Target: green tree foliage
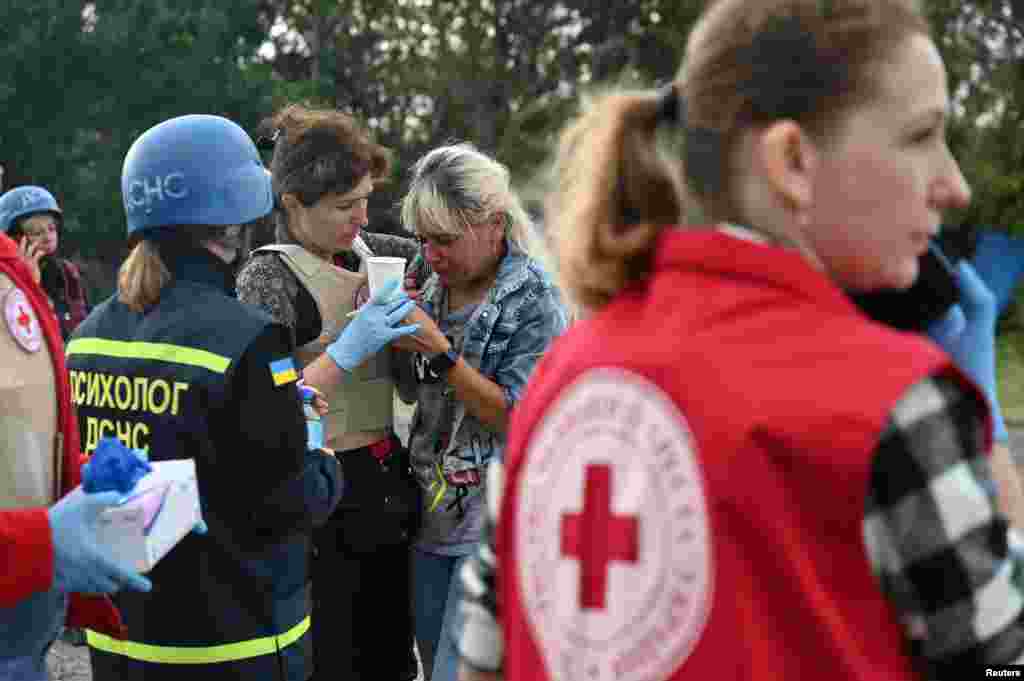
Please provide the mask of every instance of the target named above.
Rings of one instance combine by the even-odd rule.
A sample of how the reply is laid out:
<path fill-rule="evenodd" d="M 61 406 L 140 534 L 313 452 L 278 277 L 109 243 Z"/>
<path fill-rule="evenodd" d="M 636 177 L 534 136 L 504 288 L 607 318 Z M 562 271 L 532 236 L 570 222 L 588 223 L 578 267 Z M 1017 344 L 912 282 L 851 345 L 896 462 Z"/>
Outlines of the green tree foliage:
<path fill-rule="evenodd" d="M 410 163 L 429 148 L 453 140 L 470 140 L 508 163 L 521 183 L 533 175 L 552 148 L 553 138 L 583 91 L 599 82 L 661 83 L 675 75 L 687 34 L 704 3 L 699 0 L 559 0 L 133 0 L 7 0 L 1 4 L 0 97 L 7 117 L 0 129 L 0 156 L 17 182 L 35 181 L 53 188 L 68 209 L 68 236 L 75 247 L 116 258 L 123 222 L 117 178 L 126 148 L 138 133 L 161 119 L 186 112 L 221 112 L 253 131 L 258 121 L 283 103 L 302 100 L 351 111 L 369 124 L 381 142 L 395 150 L 395 182 L 376 193 L 371 211 L 377 227 L 395 229 L 395 210 Z M 956 101 L 950 128 L 950 143 L 974 189 L 975 203 L 959 220 L 1024 230 L 1024 130 L 1024 73 L 1022 16 L 1024 0 L 929 0 L 925 5 L 947 64 Z"/>
<path fill-rule="evenodd" d="M 8 0 L 0 5 L 0 23 L 9 33 L 0 43 L 4 67 L 0 72 L 0 104 L 7 115 L 0 132 L 3 155 L 19 181 L 42 184 L 53 190 L 66 210 L 64 243 L 73 251 L 116 258 L 123 251 L 124 225 L 119 182 L 122 161 L 132 141 L 147 128 L 164 119 L 187 113 L 213 113 L 227 116 L 245 126 L 253 126 L 268 106 L 271 87 L 267 71 L 252 63 L 254 53 L 265 37 L 252 0 L 146 0 L 102 0 L 86 3 L 67 0 Z"/>
<path fill-rule="evenodd" d="M 989 226 L 1024 234 L 1024 3 L 1019 0 L 985 0 L 969 3 L 952 0 L 931 0 L 926 6 L 937 43 L 946 63 L 951 89 L 955 99 L 954 115 L 950 123 L 950 145 L 973 189 L 973 205 L 959 219 L 968 224 Z"/>
<path fill-rule="evenodd" d="M 628 74 L 649 81 L 670 78 L 676 67 L 687 28 L 702 3 L 646 0 L 634 3 L 580 0 L 552 3 L 527 0 L 343 0 L 334 3 L 315 0 L 265 0 L 260 15 L 276 49 L 268 62 L 279 79 L 275 90 L 278 103 L 299 99 L 333 105 L 356 114 L 374 128 L 380 141 L 397 151 L 397 180 L 405 177 L 408 166 L 427 149 L 454 140 L 469 140 L 505 161 L 521 180 L 530 177 L 552 149 L 553 136 L 575 104 L 580 85 Z M 392 209 L 401 194 L 401 181 L 376 194 L 371 208 L 378 221 L 396 212 Z"/>

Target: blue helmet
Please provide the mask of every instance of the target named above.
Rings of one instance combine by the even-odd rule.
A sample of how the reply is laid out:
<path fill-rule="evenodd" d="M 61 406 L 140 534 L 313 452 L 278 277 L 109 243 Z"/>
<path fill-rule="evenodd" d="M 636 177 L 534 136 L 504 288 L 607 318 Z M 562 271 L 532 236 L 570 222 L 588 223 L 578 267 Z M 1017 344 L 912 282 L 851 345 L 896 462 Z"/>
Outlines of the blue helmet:
<path fill-rule="evenodd" d="M 242 128 L 228 119 L 211 115 L 185 115 L 165 121 L 149 129 L 134 142 L 126 155 L 122 169 L 121 188 L 129 235 L 167 226 L 196 225 L 223 226 L 244 224 L 265 216 L 272 210 L 273 202 L 270 180 L 254 143 Z"/>
<path fill-rule="evenodd" d="M 53 213 L 60 223 L 62 219 L 62 212 L 54 196 L 43 187 L 27 185 L 12 189 L 0 196 L 0 227 L 4 232 L 8 232 L 18 218 L 38 213 Z"/>

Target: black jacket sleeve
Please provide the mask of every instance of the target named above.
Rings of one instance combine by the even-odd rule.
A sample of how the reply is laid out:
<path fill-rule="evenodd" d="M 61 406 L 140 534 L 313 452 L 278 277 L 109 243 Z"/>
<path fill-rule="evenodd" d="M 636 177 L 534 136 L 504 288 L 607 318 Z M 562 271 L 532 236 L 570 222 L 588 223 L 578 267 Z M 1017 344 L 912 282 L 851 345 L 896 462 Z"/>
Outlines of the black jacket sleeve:
<path fill-rule="evenodd" d="M 211 425 L 219 457 L 230 457 L 230 464 L 216 467 L 232 476 L 233 486 L 218 485 L 234 491 L 226 496 L 231 508 L 221 505 L 221 509 L 262 541 L 274 541 L 297 532 L 306 532 L 324 523 L 340 500 L 344 487 L 341 466 L 335 458 L 318 450 L 308 452 L 306 424 L 295 380 L 275 385 L 269 364 L 290 356 L 289 331 L 283 326 L 275 324 L 268 327 L 250 346 L 242 357 L 230 381 L 227 406 Z"/>

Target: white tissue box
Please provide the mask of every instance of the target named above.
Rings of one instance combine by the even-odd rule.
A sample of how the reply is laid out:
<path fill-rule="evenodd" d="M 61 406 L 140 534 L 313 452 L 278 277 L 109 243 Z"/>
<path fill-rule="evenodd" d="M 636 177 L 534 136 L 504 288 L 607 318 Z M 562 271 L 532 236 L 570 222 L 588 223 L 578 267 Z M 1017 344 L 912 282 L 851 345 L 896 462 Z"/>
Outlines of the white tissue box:
<path fill-rule="evenodd" d="M 140 572 L 147 572 L 187 535 L 202 518 L 194 459 L 151 462 L 152 471 L 139 480 L 121 504 L 102 512 L 99 539 L 114 561 Z"/>

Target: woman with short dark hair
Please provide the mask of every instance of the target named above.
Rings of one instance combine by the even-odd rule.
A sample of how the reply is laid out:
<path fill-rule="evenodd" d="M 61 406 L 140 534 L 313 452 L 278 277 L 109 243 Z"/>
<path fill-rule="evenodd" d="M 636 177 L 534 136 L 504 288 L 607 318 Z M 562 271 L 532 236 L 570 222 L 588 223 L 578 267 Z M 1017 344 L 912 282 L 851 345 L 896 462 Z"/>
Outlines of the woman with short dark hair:
<path fill-rule="evenodd" d="M 404 257 L 410 263 L 417 252 L 414 240 L 366 232 L 368 199 L 376 184 L 387 181 L 390 165 L 388 151 L 373 142 L 355 119 L 341 112 L 290 105 L 266 122 L 273 129 L 274 151 L 270 166 L 276 208 L 276 243 L 256 250 L 237 276 L 239 300 L 257 306 L 290 330 L 295 354 L 307 384 L 324 392 L 330 408 L 324 419 L 325 442 L 345 462 L 348 490 L 337 510 L 314 538 L 316 553 L 313 565 L 313 638 L 318 679 L 405 681 L 416 677 L 417 667 L 413 652 L 407 551 L 418 511 L 417 491 L 409 473 L 408 452 L 394 433 L 394 394 L 389 353 L 386 348 L 356 367 L 326 350 L 348 323 L 348 313 L 360 305 L 368 292 L 365 259 L 371 255 Z M 381 621 L 388 623 L 383 630 L 366 624 Z"/>

